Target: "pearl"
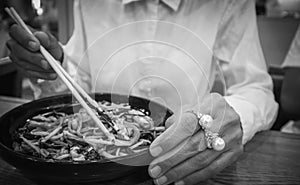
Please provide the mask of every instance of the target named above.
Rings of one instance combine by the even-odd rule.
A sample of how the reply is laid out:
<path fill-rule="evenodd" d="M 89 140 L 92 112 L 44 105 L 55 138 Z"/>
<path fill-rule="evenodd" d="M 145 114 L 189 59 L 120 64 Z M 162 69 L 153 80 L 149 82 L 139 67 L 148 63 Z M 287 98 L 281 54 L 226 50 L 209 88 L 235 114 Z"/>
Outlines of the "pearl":
<path fill-rule="evenodd" d="M 217 151 L 220 151 L 224 149 L 225 147 L 225 142 L 222 138 L 218 137 L 217 136 L 214 140 L 213 138 L 212 144 L 212 148 Z"/>
<path fill-rule="evenodd" d="M 199 121 L 200 125 L 206 129 L 210 130 L 212 126 L 213 119 L 210 115 L 206 115 L 206 114 L 202 116 Z"/>

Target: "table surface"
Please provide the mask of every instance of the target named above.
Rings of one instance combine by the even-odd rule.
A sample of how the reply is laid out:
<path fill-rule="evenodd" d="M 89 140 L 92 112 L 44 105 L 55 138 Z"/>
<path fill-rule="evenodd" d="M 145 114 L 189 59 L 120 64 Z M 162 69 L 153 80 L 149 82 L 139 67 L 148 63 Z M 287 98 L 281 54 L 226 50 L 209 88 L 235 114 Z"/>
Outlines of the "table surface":
<path fill-rule="evenodd" d="M 204 183 L 205 184 L 256 184 L 260 185 L 277 184 L 285 185 L 290 184 L 300 185 L 300 135 L 291 134 L 287 134 L 275 131 L 266 131 L 257 134 L 245 147 L 245 151 L 238 161 L 233 164 L 214 177 Z M 0 185 L 36 185 L 35 183 L 21 175 L 19 171 L 2 160 L 0 158 Z M 95 183 L 95 185 L 131 185 L 135 184 L 142 185 L 152 185 L 152 182 L 148 175 L 144 171 L 140 171 L 124 178 L 123 178 L 108 182 Z M 4 97 L 0 97 L 0 115 L 14 107 L 26 102 L 26 100 L 17 99 Z"/>

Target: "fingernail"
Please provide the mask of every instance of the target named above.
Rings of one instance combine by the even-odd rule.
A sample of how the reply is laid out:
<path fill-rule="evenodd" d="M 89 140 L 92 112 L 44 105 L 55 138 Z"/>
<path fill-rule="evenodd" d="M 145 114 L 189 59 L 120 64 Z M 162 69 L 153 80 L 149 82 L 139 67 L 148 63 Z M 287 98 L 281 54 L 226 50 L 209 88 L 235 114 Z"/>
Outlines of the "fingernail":
<path fill-rule="evenodd" d="M 48 76 L 52 79 L 55 79 L 57 76 L 57 74 L 55 73 L 53 73 Z"/>
<path fill-rule="evenodd" d="M 162 148 L 160 147 L 156 147 L 152 149 L 150 147 L 150 152 L 153 157 L 156 157 L 161 154 L 162 150 Z"/>
<path fill-rule="evenodd" d="M 167 177 L 165 176 L 163 176 L 155 180 L 155 184 L 157 185 L 161 185 L 166 183 L 167 181 Z"/>
<path fill-rule="evenodd" d="M 185 184 L 184 181 L 177 181 L 179 182 L 175 182 L 174 185 L 184 185 Z"/>
<path fill-rule="evenodd" d="M 151 177 L 155 178 L 158 177 L 161 172 L 161 168 L 158 166 L 153 167 L 151 170 L 150 168 L 150 173 Z"/>
<path fill-rule="evenodd" d="M 38 44 L 37 43 L 33 41 L 29 41 L 29 43 L 28 44 L 31 49 L 36 49 Z"/>

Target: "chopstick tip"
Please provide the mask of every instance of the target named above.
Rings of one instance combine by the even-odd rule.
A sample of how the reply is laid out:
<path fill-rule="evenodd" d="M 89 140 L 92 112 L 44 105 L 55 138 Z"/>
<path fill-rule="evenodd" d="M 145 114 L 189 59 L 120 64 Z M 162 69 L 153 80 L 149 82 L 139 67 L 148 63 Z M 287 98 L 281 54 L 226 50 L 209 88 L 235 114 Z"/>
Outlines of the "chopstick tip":
<path fill-rule="evenodd" d="M 9 11 L 11 10 L 7 7 L 4 8 L 7 13 L 11 12 Z"/>

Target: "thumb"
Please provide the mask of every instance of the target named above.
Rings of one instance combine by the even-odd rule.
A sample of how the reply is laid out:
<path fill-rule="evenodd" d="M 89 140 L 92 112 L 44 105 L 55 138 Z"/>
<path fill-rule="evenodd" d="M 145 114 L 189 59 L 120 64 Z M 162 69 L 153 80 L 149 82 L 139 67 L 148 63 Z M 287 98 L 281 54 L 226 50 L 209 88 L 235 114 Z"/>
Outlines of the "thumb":
<path fill-rule="evenodd" d="M 61 63 L 62 61 L 62 59 L 63 51 L 61 47 L 56 39 L 53 35 L 40 31 L 38 31 L 34 33 L 35 36 L 40 42 L 43 47 L 48 50 L 55 59 L 60 61 Z"/>
<path fill-rule="evenodd" d="M 182 116 L 179 116 L 176 122 L 169 127 L 166 131 L 153 141 L 153 142 L 150 146 L 150 152 L 153 157 L 156 157 L 171 150 L 182 142 L 189 137 L 190 137 L 200 128 L 197 123 L 197 119 L 195 115 L 192 113 L 187 112 L 189 113 L 183 113 Z"/>
<path fill-rule="evenodd" d="M 174 113 L 172 116 L 167 119 L 165 123 L 165 127 L 168 128 L 175 123 L 176 119 L 176 115 Z"/>

